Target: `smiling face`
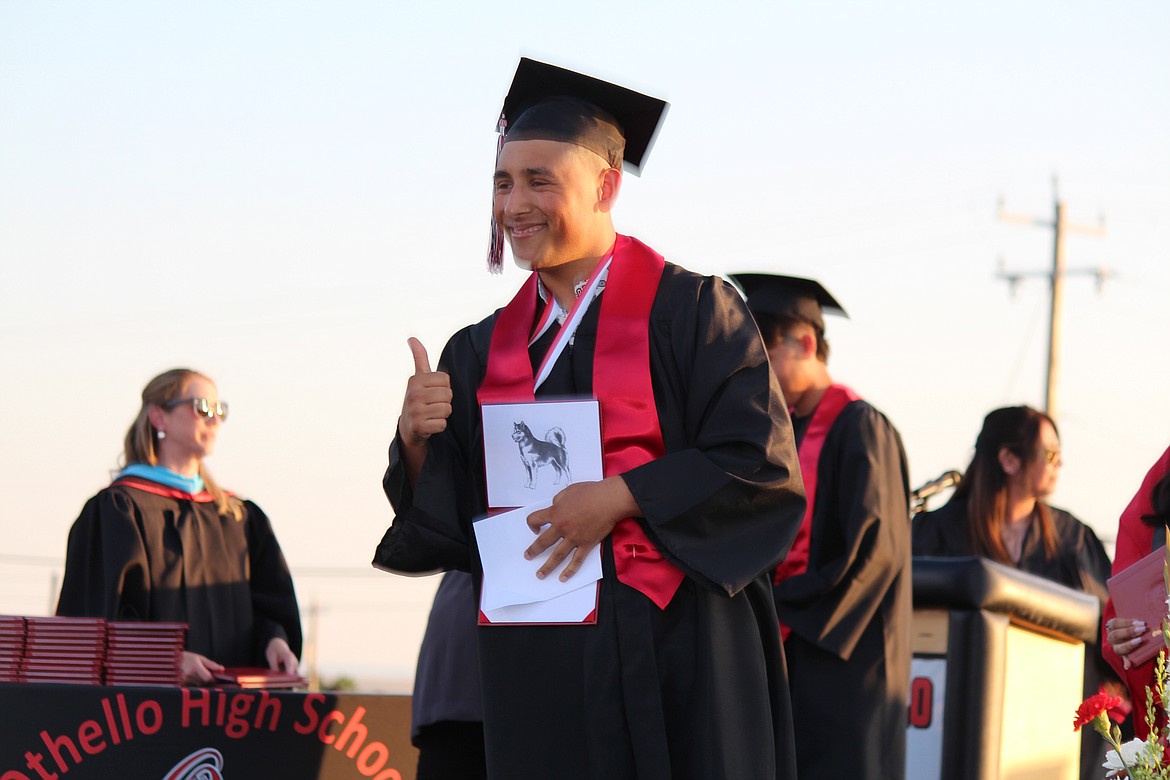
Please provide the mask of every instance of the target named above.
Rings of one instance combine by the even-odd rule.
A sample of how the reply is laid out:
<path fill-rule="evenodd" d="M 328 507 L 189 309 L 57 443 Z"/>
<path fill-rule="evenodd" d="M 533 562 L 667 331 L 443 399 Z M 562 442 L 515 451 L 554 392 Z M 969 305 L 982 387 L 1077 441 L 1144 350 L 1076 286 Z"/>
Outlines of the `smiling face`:
<path fill-rule="evenodd" d="M 494 214 L 510 245 L 517 265 L 534 270 L 547 270 L 578 260 L 602 256 L 613 243 L 613 230 L 608 211 L 616 194 L 621 174 L 595 154 L 573 144 L 544 140 L 510 141 L 503 146 L 494 177 Z"/>

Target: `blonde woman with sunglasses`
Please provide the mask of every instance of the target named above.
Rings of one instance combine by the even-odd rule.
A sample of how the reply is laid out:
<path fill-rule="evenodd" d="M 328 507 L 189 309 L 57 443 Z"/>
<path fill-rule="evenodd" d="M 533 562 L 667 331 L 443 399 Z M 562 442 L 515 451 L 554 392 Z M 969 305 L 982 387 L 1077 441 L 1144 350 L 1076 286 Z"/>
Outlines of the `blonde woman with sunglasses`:
<path fill-rule="evenodd" d="M 65 573 L 56 614 L 121 620 L 188 623 L 187 645 L 181 662 L 184 685 L 208 685 L 224 667 L 261 666 L 284 672 L 296 672 L 301 645 L 300 618 L 291 576 L 269 520 L 259 507 L 222 489 L 209 475 L 203 460 L 212 453 L 228 410 L 210 377 L 181 367 L 152 378 L 142 393 L 142 407 L 125 437 L 123 466 L 110 485 L 88 501 L 69 533 Z"/>

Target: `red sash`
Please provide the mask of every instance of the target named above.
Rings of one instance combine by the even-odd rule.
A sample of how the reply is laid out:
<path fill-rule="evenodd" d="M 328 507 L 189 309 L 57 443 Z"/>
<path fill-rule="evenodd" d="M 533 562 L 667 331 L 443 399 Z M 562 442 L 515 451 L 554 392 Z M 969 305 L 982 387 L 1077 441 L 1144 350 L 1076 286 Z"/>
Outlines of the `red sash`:
<path fill-rule="evenodd" d="M 114 481 L 110 486 L 125 486 L 134 488 L 157 495 L 180 500 L 188 500 L 200 503 L 213 502 L 214 498 L 208 491 L 204 490 L 197 494 L 191 494 L 185 491 L 148 480 L 132 476 L 123 476 Z"/>
<path fill-rule="evenodd" d="M 775 585 L 788 578 L 807 571 L 809 555 L 811 524 L 814 513 L 817 494 L 818 464 L 826 437 L 840 413 L 850 403 L 861 398 L 854 391 L 842 385 L 833 384 L 828 389 L 814 411 L 807 430 L 798 449 L 799 464 L 807 499 L 806 510 L 799 529 L 787 556 L 776 568 L 773 581 Z"/>
<path fill-rule="evenodd" d="M 662 456 L 665 450 L 659 425 L 649 367 L 649 315 L 664 267 L 663 258 L 638 240 L 618 234 L 601 306 L 593 368 L 593 392 L 601 407 L 604 470 L 606 477 L 617 475 Z M 537 273 L 533 273 L 511 302 L 501 311 L 493 330 L 484 380 L 477 393 L 480 404 L 491 402 L 521 403 L 534 401 L 534 378 L 527 346 L 537 309 Z M 663 558 L 633 518 L 620 520 L 611 534 L 618 580 L 644 594 L 661 608 L 666 608 L 685 575 Z"/>

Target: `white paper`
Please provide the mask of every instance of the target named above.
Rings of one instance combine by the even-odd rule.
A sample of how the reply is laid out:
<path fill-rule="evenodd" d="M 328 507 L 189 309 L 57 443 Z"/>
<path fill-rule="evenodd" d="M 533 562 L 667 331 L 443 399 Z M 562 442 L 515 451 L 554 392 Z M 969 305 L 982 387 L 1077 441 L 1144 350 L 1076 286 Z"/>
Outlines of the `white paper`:
<path fill-rule="evenodd" d="M 514 623 L 581 623 L 597 608 L 597 583 L 590 585 L 549 600 L 503 607 L 493 610 L 483 610 L 484 614 L 491 623 L 503 624 Z"/>
<path fill-rule="evenodd" d="M 572 618 L 585 595 L 578 594 L 577 599 L 567 599 L 559 605 L 550 602 L 575 591 L 586 590 L 591 612 L 595 600 L 596 584 L 602 576 L 599 544 L 590 551 L 580 569 L 567 582 L 560 582 L 559 575 L 569 563 L 570 557 L 542 580 L 535 574 L 552 553 L 552 547 L 531 560 L 525 560 L 523 553 L 537 537 L 527 524 L 527 516 L 551 505 L 550 501 L 499 514 L 477 521 L 474 525 L 484 576 L 481 598 L 481 607 L 485 613 L 502 608 L 544 602 L 541 611 L 550 610 L 555 614 L 568 610 L 558 617 L 544 618 L 536 622 L 579 622 L 584 616 Z"/>
<path fill-rule="evenodd" d="M 594 399 L 534 402 L 515 404 L 486 404 L 482 406 L 486 481 L 488 505 L 493 508 L 523 507 L 550 500 L 561 490 L 573 483 L 603 480 L 599 403 Z"/>

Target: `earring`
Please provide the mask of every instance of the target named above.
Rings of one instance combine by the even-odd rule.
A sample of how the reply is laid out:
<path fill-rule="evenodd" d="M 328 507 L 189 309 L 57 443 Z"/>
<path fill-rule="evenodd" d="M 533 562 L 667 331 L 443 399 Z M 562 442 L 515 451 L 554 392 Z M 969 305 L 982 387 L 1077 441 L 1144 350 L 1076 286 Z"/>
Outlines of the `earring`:
<path fill-rule="evenodd" d="M 157 438 L 158 440 L 162 440 L 166 438 L 165 432 L 161 430 L 157 431 Z"/>

